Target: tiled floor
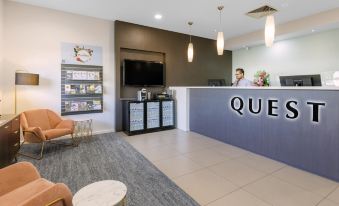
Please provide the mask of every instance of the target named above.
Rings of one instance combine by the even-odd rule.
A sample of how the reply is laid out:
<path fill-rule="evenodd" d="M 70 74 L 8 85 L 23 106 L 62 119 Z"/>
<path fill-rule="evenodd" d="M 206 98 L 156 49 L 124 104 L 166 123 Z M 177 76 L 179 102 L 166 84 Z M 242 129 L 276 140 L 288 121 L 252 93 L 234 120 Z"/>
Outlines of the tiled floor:
<path fill-rule="evenodd" d="M 165 174 L 192 197 L 201 205 L 214 206 L 331 206 L 339 206 L 339 184 L 333 181 L 296 169 L 279 162 L 260 156 L 244 150 L 212 139 L 193 132 L 186 132 L 179 130 L 169 130 L 161 132 L 132 136 L 121 135 Z"/>

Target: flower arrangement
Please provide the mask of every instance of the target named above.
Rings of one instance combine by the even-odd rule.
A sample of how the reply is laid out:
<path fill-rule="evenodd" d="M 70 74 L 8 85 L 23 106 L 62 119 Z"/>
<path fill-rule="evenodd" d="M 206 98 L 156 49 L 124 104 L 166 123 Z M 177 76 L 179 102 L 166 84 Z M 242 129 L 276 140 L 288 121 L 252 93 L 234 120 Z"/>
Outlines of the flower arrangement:
<path fill-rule="evenodd" d="M 258 70 L 254 76 L 254 81 L 253 81 L 255 85 L 261 87 L 266 86 L 270 86 L 270 74 L 266 73 L 266 71 L 264 70 L 259 70 L 259 72 Z"/>

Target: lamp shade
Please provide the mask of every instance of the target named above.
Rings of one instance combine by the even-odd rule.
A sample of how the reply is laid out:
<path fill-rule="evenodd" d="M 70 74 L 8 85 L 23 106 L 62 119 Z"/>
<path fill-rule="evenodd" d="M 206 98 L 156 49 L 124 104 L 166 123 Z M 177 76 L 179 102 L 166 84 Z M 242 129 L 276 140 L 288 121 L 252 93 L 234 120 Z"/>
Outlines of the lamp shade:
<path fill-rule="evenodd" d="M 218 32 L 217 39 L 217 51 L 218 55 L 223 55 L 224 49 L 224 36 L 223 32 Z"/>
<path fill-rule="evenodd" d="M 266 47 L 272 47 L 274 42 L 275 36 L 275 23 L 274 16 L 272 15 L 268 15 L 270 16 L 267 16 L 265 28 L 265 41 Z"/>
<path fill-rule="evenodd" d="M 188 50 L 187 49 L 188 62 L 192 62 L 193 61 L 194 51 L 193 47 L 193 43 L 189 43 Z"/>
<path fill-rule="evenodd" d="M 39 85 L 39 74 L 25 73 L 15 73 L 15 85 Z"/>

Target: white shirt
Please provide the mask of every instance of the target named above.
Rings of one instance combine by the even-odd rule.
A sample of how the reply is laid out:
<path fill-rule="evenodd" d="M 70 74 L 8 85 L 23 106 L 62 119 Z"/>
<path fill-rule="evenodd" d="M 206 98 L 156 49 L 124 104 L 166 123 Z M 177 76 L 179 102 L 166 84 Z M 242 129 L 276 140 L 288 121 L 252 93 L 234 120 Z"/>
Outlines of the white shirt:
<path fill-rule="evenodd" d="M 238 80 L 240 81 L 236 80 L 232 85 L 234 87 L 249 87 L 253 85 L 251 81 L 247 79 L 243 78 L 243 79 Z"/>

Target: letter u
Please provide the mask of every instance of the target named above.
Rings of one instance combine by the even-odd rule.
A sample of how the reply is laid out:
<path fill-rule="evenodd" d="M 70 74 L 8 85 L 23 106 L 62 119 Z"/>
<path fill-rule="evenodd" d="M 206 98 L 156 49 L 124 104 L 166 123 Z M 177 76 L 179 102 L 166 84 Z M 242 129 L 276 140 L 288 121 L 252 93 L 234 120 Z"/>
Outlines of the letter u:
<path fill-rule="evenodd" d="M 249 111 L 254 114 L 259 114 L 261 112 L 262 106 L 262 99 L 257 99 L 259 100 L 258 104 L 258 108 L 257 111 L 254 111 L 253 104 L 253 99 L 251 98 L 249 98 Z"/>

